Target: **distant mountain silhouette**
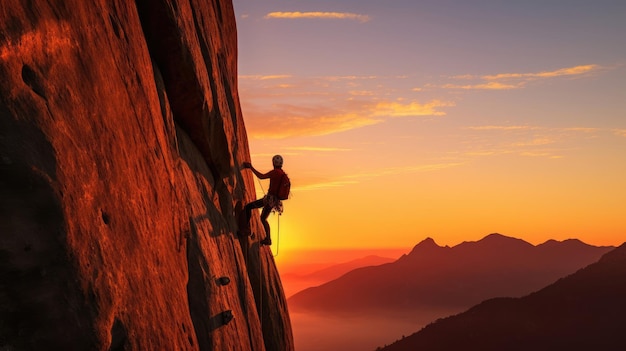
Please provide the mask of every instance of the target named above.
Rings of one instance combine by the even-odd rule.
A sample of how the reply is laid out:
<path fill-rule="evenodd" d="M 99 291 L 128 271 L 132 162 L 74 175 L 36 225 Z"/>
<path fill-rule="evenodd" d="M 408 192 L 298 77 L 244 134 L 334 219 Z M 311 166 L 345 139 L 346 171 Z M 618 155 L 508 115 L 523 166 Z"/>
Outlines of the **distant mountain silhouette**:
<path fill-rule="evenodd" d="M 431 350 L 439 351 L 468 350 L 624 350 L 626 346 L 626 243 L 606 254 L 598 261 L 536 292 L 521 298 L 497 298 L 485 301 L 461 314 L 439 320 L 416 333 L 382 349 L 386 351 Z M 556 244 L 549 241 L 545 246 L 551 246 Z"/>
<path fill-rule="evenodd" d="M 354 270 L 337 279 L 317 287 L 306 289 L 289 298 L 289 308 L 293 311 L 311 311 L 335 314 L 359 314 L 404 312 L 413 313 L 417 310 L 431 310 L 435 309 L 458 312 L 488 298 L 503 296 L 518 297 L 536 290 L 597 260 L 603 254 L 610 251 L 613 247 L 596 247 L 585 244 L 577 240 L 551 241 L 535 246 L 522 240 L 508 237 L 498 234 L 491 234 L 479 241 L 462 243 L 453 247 L 439 246 L 429 237 L 414 247 L 412 251 L 394 262 L 374 267 L 367 267 Z"/>
<path fill-rule="evenodd" d="M 316 271 L 311 273 L 305 274 L 288 273 L 280 276 L 284 279 L 296 279 L 326 282 L 340 277 L 346 273 L 358 268 L 371 266 L 375 266 L 396 261 L 393 258 L 383 257 L 375 255 L 370 255 L 346 262 L 333 265 Z"/>

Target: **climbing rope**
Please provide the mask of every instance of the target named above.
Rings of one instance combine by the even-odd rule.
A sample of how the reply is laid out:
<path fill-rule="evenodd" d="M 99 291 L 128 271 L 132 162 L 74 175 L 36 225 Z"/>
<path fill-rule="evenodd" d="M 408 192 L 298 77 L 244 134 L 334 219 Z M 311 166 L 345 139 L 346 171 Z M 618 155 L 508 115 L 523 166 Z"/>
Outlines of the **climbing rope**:
<path fill-rule="evenodd" d="M 276 249 L 276 253 L 272 255 L 275 257 L 277 257 L 279 253 L 280 234 L 280 218 L 281 214 L 279 213 L 278 212 L 277 221 L 277 232 Z"/>
<path fill-rule="evenodd" d="M 261 250 L 259 250 L 258 262 L 259 266 L 259 315 L 261 331 L 263 331 L 263 290 L 262 292 L 263 284 L 263 275 L 261 257 Z"/>

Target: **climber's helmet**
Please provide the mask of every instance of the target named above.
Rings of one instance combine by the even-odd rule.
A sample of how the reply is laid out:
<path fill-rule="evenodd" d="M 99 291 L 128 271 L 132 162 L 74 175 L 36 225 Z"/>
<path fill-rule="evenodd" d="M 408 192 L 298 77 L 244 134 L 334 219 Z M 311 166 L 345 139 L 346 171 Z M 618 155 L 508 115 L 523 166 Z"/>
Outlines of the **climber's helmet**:
<path fill-rule="evenodd" d="M 283 160 L 282 156 L 278 155 L 274 155 L 272 159 L 273 166 L 276 168 L 282 168 L 283 164 Z"/>

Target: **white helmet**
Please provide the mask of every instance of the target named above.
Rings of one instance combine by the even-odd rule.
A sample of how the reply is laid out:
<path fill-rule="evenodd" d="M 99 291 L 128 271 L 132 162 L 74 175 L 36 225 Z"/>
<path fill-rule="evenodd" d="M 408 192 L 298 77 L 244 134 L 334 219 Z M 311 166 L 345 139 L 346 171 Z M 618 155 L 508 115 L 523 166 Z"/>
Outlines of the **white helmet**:
<path fill-rule="evenodd" d="M 278 155 L 274 155 L 272 159 L 273 166 L 276 167 L 282 168 L 283 163 L 283 159 L 282 156 Z"/>

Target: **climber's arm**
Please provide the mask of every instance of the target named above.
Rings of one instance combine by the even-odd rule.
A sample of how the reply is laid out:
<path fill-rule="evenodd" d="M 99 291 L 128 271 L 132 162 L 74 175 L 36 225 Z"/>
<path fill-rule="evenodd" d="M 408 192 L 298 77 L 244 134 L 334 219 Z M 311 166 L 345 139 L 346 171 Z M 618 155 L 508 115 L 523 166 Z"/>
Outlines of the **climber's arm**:
<path fill-rule="evenodd" d="M 262 173 L 257 170 L 253 167 L 251 163 L 245 163 L 244 166 L 244 168 L 250 168 L 253 173 L 260 179 L 266 179 L 270 177 L 270 173 L 271 171 L 266 173 Z"/>

